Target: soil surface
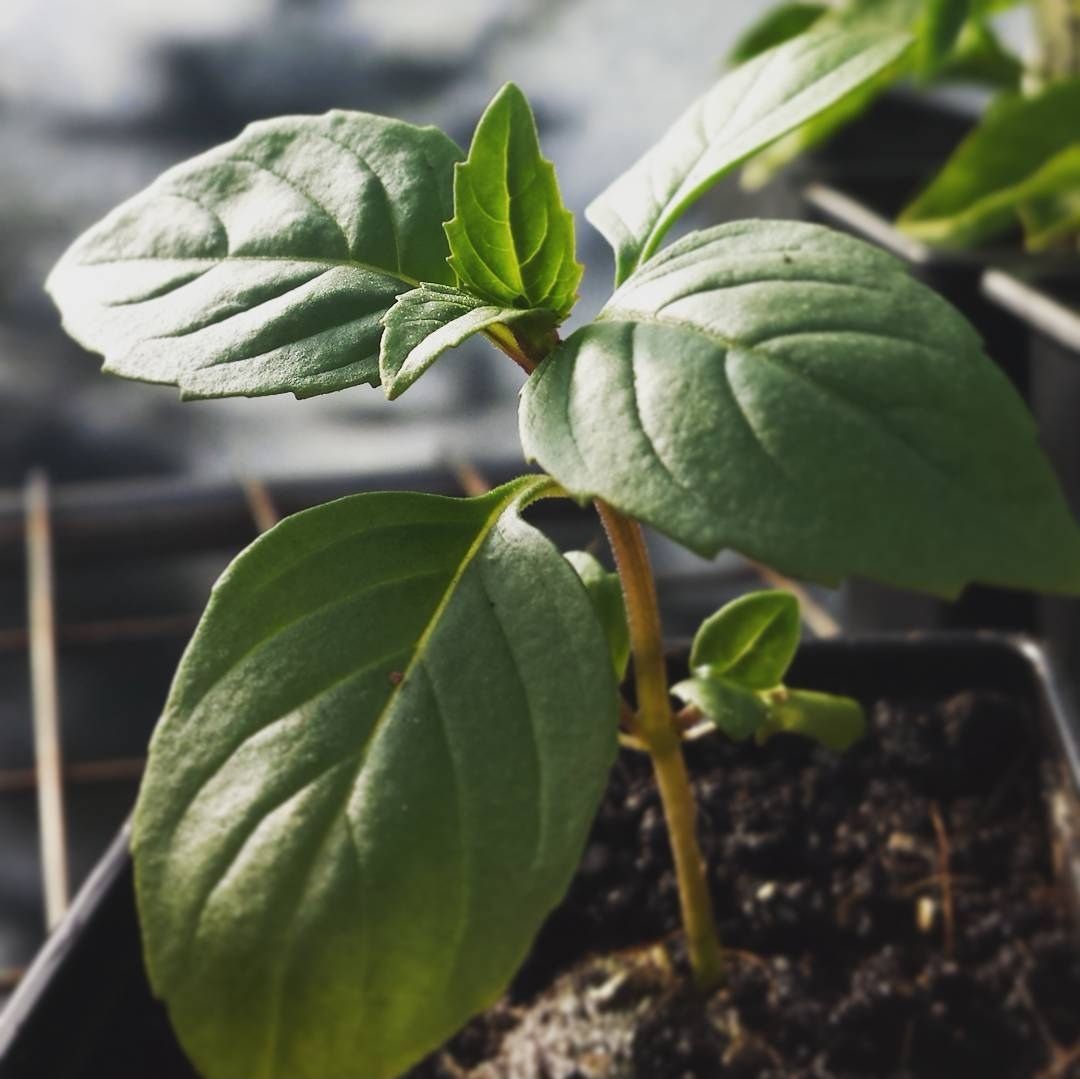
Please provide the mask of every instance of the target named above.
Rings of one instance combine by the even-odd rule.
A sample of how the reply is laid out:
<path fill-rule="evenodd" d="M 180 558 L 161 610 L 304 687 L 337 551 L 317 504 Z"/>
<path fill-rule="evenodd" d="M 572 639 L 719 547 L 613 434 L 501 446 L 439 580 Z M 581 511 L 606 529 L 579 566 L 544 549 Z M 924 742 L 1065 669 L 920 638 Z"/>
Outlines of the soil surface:
<path fill-rule="evenodd" d="M 627 752 L 621 757 L 567 900 L 550 918 L 508 996 L 410 1074 L 415 1079 L 733 1079 L 1080 1079 L 1080 956 L 1065 898 L 1055 885 L 1033 718 L 996 694 L 963 694 L 935 704 L 879 703 L 870 710 L 871 734 L 847 754 L 836 755 L 794 737 L 777 736 L 765 748 L 709 736 L 687 747 L 702 810 L 699 825 L 721 931 L 730 951 L 728 984 L 704 1001 L 687 989 L 669 848 L 647 760 Z"/>

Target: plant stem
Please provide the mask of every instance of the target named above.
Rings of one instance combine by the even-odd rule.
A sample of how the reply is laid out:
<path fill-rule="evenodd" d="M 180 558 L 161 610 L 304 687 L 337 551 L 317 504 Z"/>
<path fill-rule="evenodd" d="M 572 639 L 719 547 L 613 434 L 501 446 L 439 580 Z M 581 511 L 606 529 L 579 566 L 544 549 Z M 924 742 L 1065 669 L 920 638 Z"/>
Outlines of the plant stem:
<path fill-rule="evenodd" d="M 672 850 L 689 959 L 696 986 L 705 992 L 724 981 L 724 962 L 713 915 L 704 862 L 696 835 L 696 806 L 682 750 L 682 739 L 671 711 L 658 602 L 650 560 L 639 524 L 597 498 L 594 502 L 610 542 L 623 589 L 633 657 L 638 708 L 632 734 L 642 742 L 652 761 Z M 499 325 L 484 333 L 529 375 L 559 341 L 554 331 L 533 348 Z"/>
<path fill-rule="evenodd" d="M 715 924 L 704 864 L 696 834 L 696 806 L 682 750 L 681 737 L 673 723 L 656 590 L 647 549 L 639 524 L 597 498 L 595 503 L 614 555 L 624 593 L 633 655 L 638 710 L 635 734 L 645 743 L 653 764 L 672 849 L 690 964 L 696 985 L 706 992 L 724 980 L 723 959 Z"/>

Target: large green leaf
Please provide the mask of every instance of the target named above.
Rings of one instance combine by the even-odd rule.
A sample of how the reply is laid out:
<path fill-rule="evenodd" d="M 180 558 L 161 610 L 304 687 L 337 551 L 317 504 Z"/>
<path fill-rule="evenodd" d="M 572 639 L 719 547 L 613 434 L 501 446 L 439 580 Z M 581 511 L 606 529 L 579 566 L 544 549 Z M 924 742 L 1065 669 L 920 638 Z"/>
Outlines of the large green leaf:
<path fill-rule="evenodd" d="M 240 555 L 219 583 L 181 664 L 154 741 L 135 817 L 134 846 L 139 906 L 149 973 L 187 1051 L 209 1079 L 378 1079 L 395 1076 L 497 997 L 523 957 L 540 922 L 568 886 L 616 750 L 617 700 L 607 645 L 574 569 L 515 511 L 550 481 L 531 476 L 473 500 L 387 493 L 346 498 L 287 519 Z"/>
<path fill-rule="evenodd" d="M 452 167 L 462 152 L 440 132 L 361 113 L 333 112 L 317 117 L 289 117 L 251 124 L 238 138 L 168 171 L 144 192 L 116 209 L 74 243 L 47 281 L 70 333 L 86 347 L 105 354 L 105 370 L 131 378 L 176 384 L 187 398 L 294 392 L 305 396 L 363 383 L 378 384 L 379 323 L 404 287 L 420 280 L 452 284 L 442 223 L 451 212 Z"/>
<path fill-rule="evenodd" d="M 444 352 L 460 344 L 470 337 L 498 326 L 525 322 L 536 328 L 553 328 L 553 312 L 511 308 L 486 303 L 459 289 L 443 285 L 425 284 L 401 296 L 383 319 L 385 328 L 380 345 L 380 367 L 383 386 L 390 400 L 398 397 Z"/>
<path fill-rule="evenodd" d="M 730 546 L 790 574 L 831 583 L 854 574 L 952 596 L 969 580 L 1052 590 L 1080 590 L 1080 533 L 1068 515 L 1051 470 L 1036 444 L 1034 425 L 1001 372 L 983 355 L 976 335 L 959 314 L 879 249 L 815 225 L 747 221 L 692 234 L 648 262 L 615 294 L 597 321 L 570 336 L 528 382 L 520 407 L 525 451 L 576 496 L 598 496 L 706 556 Z"/>
<path fill-rule="evenodd" d="M 552 164 L 541 156 L 534 116 L 521 90 L 510 82 L 495 96 L 478 123 L 466 162 L 456 165 L 454 177 L 454 218 L 445 225 L 451 252 L 450 261 L 462 286 L 484 300 L 507 307 L 548 308 L 564 318 L 574 305 L 583 268 L 575 259 L 573 215 L 563 206 Z"/>
<path fill-rule="evenodd" d="M 979 243 L 1016 225 L 1025 201 L 1057 196 L 1080 189 L 1080 78 L 1054 84 L 1034 97 L 1009 96 L 1000 98 L 988 111 L 974 132 L 962 143 L 928 187 L 900 214 L 899 223 L 906 231 L 929 242 L 961 246 Z"/>
<path fill-rule="evenodd" d="M 621 282 L 656 249 L 670 226 L 719 177 L 756 152 L 840 100 L 899 58 L 911 42 L 905 33 L 889 34 L 876 28 L 870 32 L 853 32 L 846 29 L 808 32 L 731 71 L 705 95 L 696 101 L 643 157 L 590 204 L 586 215 L 616 250 L 616 282 Z"/>

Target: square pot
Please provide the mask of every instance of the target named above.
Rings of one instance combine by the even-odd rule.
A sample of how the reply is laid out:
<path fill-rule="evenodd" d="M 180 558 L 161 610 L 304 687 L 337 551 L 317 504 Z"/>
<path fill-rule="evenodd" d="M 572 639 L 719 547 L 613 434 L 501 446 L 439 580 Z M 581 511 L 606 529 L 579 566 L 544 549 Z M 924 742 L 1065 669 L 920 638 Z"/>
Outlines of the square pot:
<path fill-rule="evenodd" d="M 142 968 L 126 830 L 119 835 L 22 982 L 0 1020 L 0 1075 L 5 1079 L 101 1079 L 193 1079 L 194 1075 L 173 1038 L 162 1007 L 151 996 Z M 1073 900 L 1080 892 L 1080 735 L 1074 714 L 1068 711 L 1059 681 L 1042 651 L 1029 641 L 995 635 L 930 635 L 808 642 L 799 654 L 791 673 L 792 684 L 869 698 L 881 696 L 940 698 L 967 689 L 988 690 L 1017 698 L 1039 722 L 1041 751 L 1056 872 Z"/>
<path fill-rule="evenodd" d="M 1053 463 L 1073 514 L 1080 515 L 1080 312 L 1080 256 L 1074 255 L 1072 272 L 1040 273 L 1031 268 L 1024 270 L 989 269 L 983 276 L 981 286 L 986 297 L 1025 330 L 1030 361 L 1030 405 L 1038 426 L 1040 441 Z M 1080 686 L 1080 600 L 1047 597 L 1039 602 L 1041 634 L 1058 656 L 1075 692 Z"/>

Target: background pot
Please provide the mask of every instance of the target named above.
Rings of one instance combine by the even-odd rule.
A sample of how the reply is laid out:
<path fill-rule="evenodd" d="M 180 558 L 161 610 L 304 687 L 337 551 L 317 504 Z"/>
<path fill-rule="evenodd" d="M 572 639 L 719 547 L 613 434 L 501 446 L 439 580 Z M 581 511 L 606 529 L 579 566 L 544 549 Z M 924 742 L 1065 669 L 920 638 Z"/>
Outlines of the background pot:
<path fill-rule="evenodd" d="M 1073 272 L 1040 272 L 1037 265 L 1018 270 L 990 269 L 983 275 L 981 287 L 987 299 L 1024 329 L 1030 368 L 1030 406 L 1036 418 L 1040 439 L 1054 465 L 1074 515 L 1080 515 L 1080 258 L 1073 256 Z M 1048 597 L 1039 601 L 1039 628 L 1042 636 L 1060 659 L 1062 669 L 1072 678 L 1074 692 L 1080 679 L 1080 600 Z"/>

